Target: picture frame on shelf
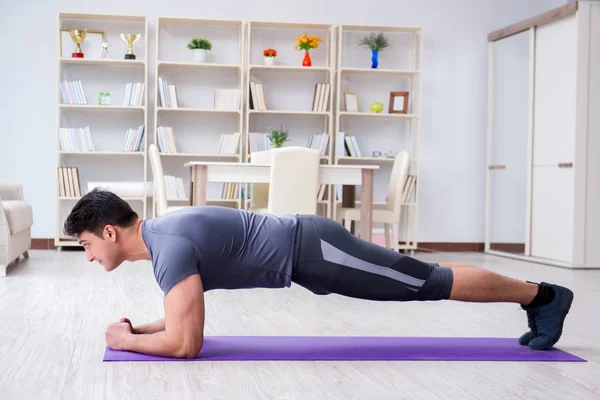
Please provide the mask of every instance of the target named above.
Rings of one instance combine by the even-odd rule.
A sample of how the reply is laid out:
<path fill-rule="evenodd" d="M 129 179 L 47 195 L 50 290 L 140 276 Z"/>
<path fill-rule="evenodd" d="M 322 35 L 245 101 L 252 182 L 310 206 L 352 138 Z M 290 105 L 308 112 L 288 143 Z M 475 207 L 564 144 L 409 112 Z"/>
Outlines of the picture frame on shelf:
<path fill-rule="evenodd" d="M 408 100 L 409 92 L 391 92 L 390 94 L 389 109 L 389 113 L 394 114 L 408 114 Z"/>
<path fill-rule="evenodd" d="M 87 30 L 86 37 L 81 45 L 81 49 L 86 59 L 103 59 L 103 44 L 106 40 L 104 31 Z M 60 28 L 59 56 L 62 58 L 71 58 L 71 55 L 75 50 L 77 46 L 73 41 L 70 34 L 71 29 Z"/>
<path fill-rule="evenodd" d="M 344 103 L 345 111 L 348 112 L 358 112 L 358 102 L 356 93 L 352 92 L 344 92 Z"/>

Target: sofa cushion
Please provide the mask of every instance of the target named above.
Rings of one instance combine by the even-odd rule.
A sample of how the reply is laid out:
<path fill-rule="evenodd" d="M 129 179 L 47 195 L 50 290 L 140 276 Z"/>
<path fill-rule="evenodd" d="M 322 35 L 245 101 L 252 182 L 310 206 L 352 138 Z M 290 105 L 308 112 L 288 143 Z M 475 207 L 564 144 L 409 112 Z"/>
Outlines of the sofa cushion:
<path fill-rule="evenodd" d="M 31 227 L 33 223 L 33 217 L 32 208 L 30 204 L 24 201 L 16 200 L 7 200 L 1 202 L 5 213 L 7 217 L 10 232 L 11 236 L 13 234 L 19 233 Z"/>

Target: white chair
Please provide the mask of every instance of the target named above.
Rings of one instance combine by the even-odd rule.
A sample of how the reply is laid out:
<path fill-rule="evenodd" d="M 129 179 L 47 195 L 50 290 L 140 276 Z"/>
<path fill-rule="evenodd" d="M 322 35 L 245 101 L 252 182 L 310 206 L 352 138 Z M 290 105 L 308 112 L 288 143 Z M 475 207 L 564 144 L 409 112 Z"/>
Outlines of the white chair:
<path fill-rule="evenodd" d="M 28 251 L 31 246 L 31 227 L 33 224 L 33 214 L 31 205 L 25 201 L 22 187 L 20 184 L 0 183 L 0 276 L 6 276 L 7 267 L 14 261 L 19 261 L 21 255 L 28 259 Z"/>
<path fill-rule="evenodd" d="M 151 144 L 148 150 L 153 176 L 154 195 L 157 209 L 157 215 L 160 216 L 173 211 L 187 207 L 188 206 L 168 206 L 167 200 L 165 180 L 164 179 L 164 174 L 158 148 L 155 144 Z"/>
<path fill-rule="evenodd" d="M 385 246 L 399 252 L 399 226 L 402 208 L 402 197 L 405 184 L 409 175 L 410 161 L 410 156 L 408 152 L 404 151 L 397 154 L 395 158 L 388 187 L 386 202 L 385 207 L 380 209 L 374 208 L 372 215 L 372 223 L 384 223 L 385 241 Z M 346 228 L 350 231 L 351 221 L 360 221 L 360 208 L 342 208 L 338 209 L 337 215 L 338 223 L 343 221 Z M 389 234 L 390 226 L 392 231 L 391 238 Z M 393 244 L 390 246 L 390 239 Z"/>
<path fill-rule="evenodd" d="M 256 183 L 250 185 L 250 206 L 248 210 L 255 213 L 268 213 L 269 183 Z M 250 162 L 256 164 L 271 164 L 272 151 L 268 150 L 266 151 L 252 152 L 251 155 Z"/>
<path fill-rule="evenodd" d="M 268 213 L 279 216 L 290 214 L 317 214 L 317 198 L 320 162 L 320 152 L 317 150 L 299 146 L 272 149 L 269 190 L 268 197 Z"/>

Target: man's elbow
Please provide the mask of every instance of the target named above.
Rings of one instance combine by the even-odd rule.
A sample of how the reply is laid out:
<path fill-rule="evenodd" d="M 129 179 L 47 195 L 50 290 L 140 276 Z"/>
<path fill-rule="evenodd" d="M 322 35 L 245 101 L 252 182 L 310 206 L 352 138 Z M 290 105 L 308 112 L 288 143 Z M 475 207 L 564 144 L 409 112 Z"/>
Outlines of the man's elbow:
<path fill-rule="evenodd" d="M 179 348 L 177 351 L 176 357 L 181 358 L 191 359 L 196 358 L 200 351 L 203 345 L 203 340 L 200 340 L 193 343 L 188 343 L 181 346 Z"/>

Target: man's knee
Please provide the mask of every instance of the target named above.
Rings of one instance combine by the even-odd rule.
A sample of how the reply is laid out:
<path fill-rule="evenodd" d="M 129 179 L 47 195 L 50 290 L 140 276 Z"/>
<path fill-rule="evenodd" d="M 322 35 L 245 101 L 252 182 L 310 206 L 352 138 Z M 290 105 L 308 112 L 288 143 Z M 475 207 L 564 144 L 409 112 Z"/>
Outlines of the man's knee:
<path fill-rule="evenodd" d="M 451 268 L 445 267 L 440 265 L 440 267 L 434 268 L 422 287 L 416 292 L 414 294 L 410 300 L 426 301 L 449 300 L 453 283 L 453 272 Z"/>

